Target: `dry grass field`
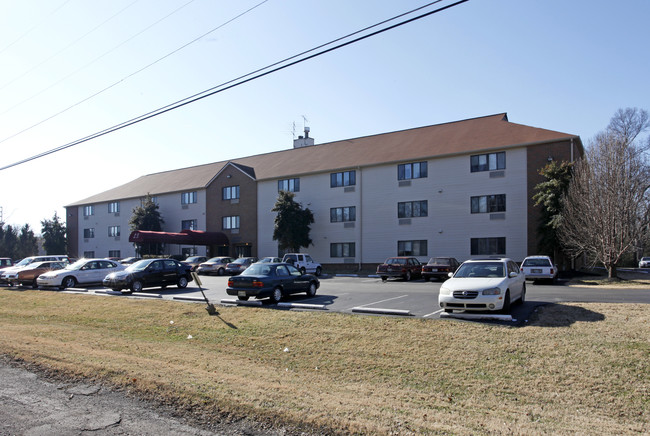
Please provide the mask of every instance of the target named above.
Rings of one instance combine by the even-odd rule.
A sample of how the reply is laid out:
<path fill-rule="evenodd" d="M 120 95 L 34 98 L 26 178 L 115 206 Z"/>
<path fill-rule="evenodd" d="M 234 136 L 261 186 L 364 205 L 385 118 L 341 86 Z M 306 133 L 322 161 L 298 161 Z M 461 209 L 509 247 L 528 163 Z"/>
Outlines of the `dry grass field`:
<path fill-rule="evenodd" d="M 219 316 L 209 316 L 202 305 L 185 303 L 90 296 L 37 291 L 12 291 L 0 289 L 0 353 L 67 377 L 94 380 L 173 407 L 206 422 L 250 416 L 266 424 L 286 427 L 293 433 L 398 435 L 553 434 L 650 434 L 650 305 L 567 304 L 542 306 L 524 327 L 507 327 L 446 320 L 404 319 L 248 308 L 219 308 Z"/>

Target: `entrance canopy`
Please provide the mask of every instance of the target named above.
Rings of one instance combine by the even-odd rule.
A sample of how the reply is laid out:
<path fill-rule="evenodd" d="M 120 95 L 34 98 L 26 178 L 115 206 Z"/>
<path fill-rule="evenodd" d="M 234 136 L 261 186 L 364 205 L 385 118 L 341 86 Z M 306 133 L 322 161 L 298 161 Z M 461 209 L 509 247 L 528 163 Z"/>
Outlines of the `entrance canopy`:
<path fill-rule="evenodd" d="M 229 245 L 228 237 L 224 233 L 218 232 L 211 232 L 188 230 L 183 230 L 179 233 L 135 230 L 129 235 L 129 242 L 140 243 L 160 243 L 186 245 L 201 245 L 205 246 L 220 245 Z"/>

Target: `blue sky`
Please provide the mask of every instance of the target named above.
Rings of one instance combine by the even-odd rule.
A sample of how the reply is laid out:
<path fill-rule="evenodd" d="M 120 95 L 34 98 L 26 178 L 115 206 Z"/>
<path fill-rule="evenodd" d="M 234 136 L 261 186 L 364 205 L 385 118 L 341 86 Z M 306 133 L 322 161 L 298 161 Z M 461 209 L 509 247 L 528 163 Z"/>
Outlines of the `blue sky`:
<path fill-rule="evenodd" d="M 64 214 L 63 206 L 150 173 L 291 148 L 294 132 L 301 135 L 305 116 L 316 144 L 506 112 L 512 122 L 580 135 L 586 144 L 604 126 L 619 107 L 649 108 L 647 29 L 650 7 L 648 0 L 613 2 L 594 0 L 471 0 L 466 3 L 102 137 L 28 163 L 0 171 L 0 203 L 6 223 L 17 225 L 28 223 L 39 233 L 41 220 Z M 427 3 L 423 1 L 361 0 L 237 0 L 113 0 L 107 3 L 82 0 L 0 0 L 0 167 L 94 133 L 347 34 Z M 178 51 L 186 44 L 222 24 L 220 28 Z M 258 4 L 256 8 L 223 25 Z"/>

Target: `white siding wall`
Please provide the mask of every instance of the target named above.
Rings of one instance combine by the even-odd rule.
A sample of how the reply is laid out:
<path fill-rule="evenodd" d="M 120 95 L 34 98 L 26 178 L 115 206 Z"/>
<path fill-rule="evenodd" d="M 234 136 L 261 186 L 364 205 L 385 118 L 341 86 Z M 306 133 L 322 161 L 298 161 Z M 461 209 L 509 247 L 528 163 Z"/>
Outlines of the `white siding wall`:
<path fill-rule="evenodd" d="M 397 164 L 356 169 L 356 184 L 354 192 L 345 192 L 344 187 L 330 188 L 329 173 L 300 177 L 300 192 L 296 193 L 296 200 L 312 210 L 315 220 L 310 235 L 315 245 L 301 250 L 309 253 L 318 261 L 325 263 L 359 262 L 368 263 L 382 263 L 387 257 L 397 255 L 398 241 L 427 240 L 428 252 L 426 256 L 418 256 L 423 263 L 433 256 L 452 256 L 462 261 L 471 257 L 470 238 L 506 237 L 506 255 L 520 262 L 527 254 L 526 149 L 522 148 L 506 151 L 506 167 L 502 177 L 490 177 L 490 171 L 470 173 L 470 155 L 428 160 L 428 178 L 410 179 L 410 186 L 400 186 L 397 176 Z M 277 198 L 277 179 L 258 183 L 258 231 L 260 256 L 277 254 L 277 244 L 272 238 L 275 214 L 270 212 Z M 503 219 L 492 219 L 489 213 L 471 214 L 470 196 L 506 194 L 506 211 Z M 397 211 L 399 202 L 428 200 L 428 217 L 410 217 L 410 224 L 400 224 Z M 353 228 L 346 228 L 343 223 L 330 223 L 330 208 L 356 206 L 356 221 Z M 341 243 L 356 242 L 356 257 L 352 259 L 330 258 L 330 243 Z"/>
<path fill-rule="evenodd" d="M 105 257 L 109 255 L 109 250 L 120 250 L 121 257 L 135 256 L 135 246 L 128 241 L 131 232 L 129 224 L 133 209 L 141 205 L 141 199 L 120 200 L 120 210 L 119 214 L 108 213 L 108 202 L 94 204 L 94 215 L 87 217 L 83 216 L 84 206 L 78 207 L 79 219 L 79 257 L 86 251 L 94 251 L 96 257 Z M 197 219 L 198 230 L 206 230 L 205 214 L 206 196 L 205 190 L 197 190 L 197 203 L 189 204 L 184 209 L 181 204 L 181 193 L 159 195 L 156 199 L 159 206 L 159 211 L 164 221 L 163 231 L 176 232 L 181 231 L 181 222 L 184 220 Z M 108 230 L 109 226 L 120 226 L 120 237 L 108 237 Z M 171 245 L 166 248 L 170 254 L 180 254 L 184 246 Z M 88 239 L 83 238 L 85 228 L 95 228 L 95 237 Z M 197 254 L 205 255 L 207 247 L 201 246 L 196 246 Z"/>

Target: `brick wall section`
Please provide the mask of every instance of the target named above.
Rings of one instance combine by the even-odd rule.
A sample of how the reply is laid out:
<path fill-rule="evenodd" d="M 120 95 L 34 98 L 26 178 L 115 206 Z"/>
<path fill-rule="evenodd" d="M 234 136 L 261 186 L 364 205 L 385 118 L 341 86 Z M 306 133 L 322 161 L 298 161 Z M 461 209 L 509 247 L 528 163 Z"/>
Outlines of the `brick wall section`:
<path fill-rule="evenodd" d="M 79 216 L 78 207 L 76 206 L 66 207 L 66 228 L 67 250 L 67 255 L 70 257 L 79 257 L 78 249 L 79 245 L 79 223 L 78 225 Z"/>
<path fill-rule="evenodd" d="M 546 179 L 538 173 L 540 170 L 549 163 L 549 156 L 556 162 L 567 161 L 571 161 L 571 151 L 573 146 L 573 154 L 574 160 L 581 157 L 581 150 L 578 145 L 568 140 L 566 141 L 529 146 L 527 149 L 527 202 L 528 214 L 527 225 L 528 255 L 543 254 L 553 255 L 550 253 L 538 253 L 537 245 L 538 243 L 538 230 L 541 210 L 539 206 L 535 206 L 535 202 L 532 197 L 536 194 L 535 187 Z"/>
<path fill-rule="evenodd" d="M 258 256 L 257 237 L 257 182 L 235 167 L 227 165 L 224 169 L 212 182 L 206 190 L 206 231 L 213 232 L 223 232 L 230 240 L 229 256 L 236 257 L 235 245 L 250 244 L 252 256 Z M 223 216 L 240 216 L 240 228 L 238 233 L 222 229 L 222 220 Z M 238 202 L 229 200 L 222 200 L 222 187 L 240 186 L 240 197 Z M 211 247 L 210 255 L 216 255 L 216 248 Z"/>

